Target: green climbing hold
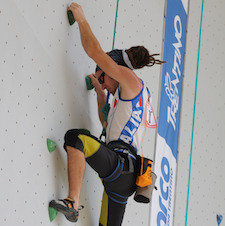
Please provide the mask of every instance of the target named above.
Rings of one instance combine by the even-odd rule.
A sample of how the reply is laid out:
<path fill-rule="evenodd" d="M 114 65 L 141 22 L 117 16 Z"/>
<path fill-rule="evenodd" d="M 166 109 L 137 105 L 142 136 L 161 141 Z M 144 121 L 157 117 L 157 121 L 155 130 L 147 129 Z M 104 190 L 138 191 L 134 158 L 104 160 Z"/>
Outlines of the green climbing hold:
<path fill-rule="evenodd" d="M 104 114 L 104 121 L 108 120 L 107 119 L 110 108 L 110 104 L 108 103 L 104 105 L 102 109 L 102 113 Z"/>
<path fill-rule="evenodd" d="M 69 24 L 72 25 L 75 23 L 75 18 L 74 20 L 73 14 L 71 10 L 69 10 L 68 12 L 67 10 L 68 21 L 69 19 Z"/>
<path fill-rule="evenodd" d="M 52 152 L 56 149 L 57 145 L 55 142 L 47 138 L 47 145 L 49 152 Z"/>
<path fill-rule="evenodd" d="M 85 79 L 86 81 L 86 85 L 88 90 L 92 90 L 94 87 L 90 78 L 91 77 L 86 76 Z"/>
<path fill-rule="evenodd" d="M 89 130 L 81 128 L 78 130 L 81 130 L 89 134 L 91 134 Z"/>
<path fill-rule="evenodd" d="M 51 222 L 56 218 L 58 212 L 57 211 L 57 210 L 51 207 L 48 208 L 49 213 L 49 217 Z"/>

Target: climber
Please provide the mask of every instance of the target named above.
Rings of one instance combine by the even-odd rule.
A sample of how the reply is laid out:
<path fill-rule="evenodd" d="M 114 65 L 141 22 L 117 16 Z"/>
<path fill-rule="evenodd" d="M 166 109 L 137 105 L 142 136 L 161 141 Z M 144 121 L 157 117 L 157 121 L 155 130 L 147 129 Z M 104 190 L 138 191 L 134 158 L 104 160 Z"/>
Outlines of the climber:
<path fill-rule="evenodd" d="M 106 103 L 107 97 L 105 89 L 114 96 L 107 119 L 106 136 L 106 143 L 102 142 L 94 136 L 81 130 L 76 129 L 72 129 L 66 132 L 64 147 L 67 153 L 68 161 L 69 189 L 68 197 L 61 200 L 51 200 L 49 206 L 54 208 L 63 213 L 69 221 L 74 222 L 78 221 L 79 211 L 79 200 L 85 168 L 85 161 L 97 172 L 103 183 L 104 189 L 101 212 L 99 223 L 100 226 L 118 226 L 122 224 L 124 214 L 127 200 L 134 192 L 136 188 L 137 165 L 136 162 L 137 154 L 139 150 L 145 125 L 146 108 L 146 104 L 150 99 L 151 95 L 148 89 L 140 78 L 134 73 L 133 69 L 138 69 L 147 66 L 151 66 L 156 63 L 161 64 L 161 61 L 155 60 L 154 55 L 150 55 L 147 49 L 141 46 L 132 47 L 126 50 L 114 50 L 108 53 L 103 51 L 98 41 L 94 35 L 85 17 L 81 6 L 73 2 L 68 9 L 72 11 L 74 17 L 79 26 L 82 45 L 88 56 L 94 60 L 97 64 L 95 74 L 89 75 L 96 92 L 99 111 L 100 122 L 104 123 L 104 115 L 101 110 Z M 123 149 L 115 151 L 112 147 L 115 141 L 124 146 Z"/>

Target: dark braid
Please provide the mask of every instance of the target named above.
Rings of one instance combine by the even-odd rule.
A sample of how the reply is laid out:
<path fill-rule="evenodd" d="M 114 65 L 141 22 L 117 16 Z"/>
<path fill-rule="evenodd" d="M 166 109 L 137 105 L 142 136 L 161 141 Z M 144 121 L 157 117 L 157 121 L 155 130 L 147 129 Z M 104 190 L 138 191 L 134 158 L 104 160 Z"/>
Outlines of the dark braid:
<path fill-rule="evenodd" d="M 126 52 L 128 55 L 134 69 L 139 69 L 145 67 L 143 66 L 147 66 L 149 67 L 154 65 L 155 64 L 160 64 L 165 63 L 165 61 L 161 61 L 154 58 L 154 56 L 156 56 L 160 54 L 156 54 L 150 55 L 148 50 L 143 46 L 135 46 L 128 49 L 127 48 Z"/>

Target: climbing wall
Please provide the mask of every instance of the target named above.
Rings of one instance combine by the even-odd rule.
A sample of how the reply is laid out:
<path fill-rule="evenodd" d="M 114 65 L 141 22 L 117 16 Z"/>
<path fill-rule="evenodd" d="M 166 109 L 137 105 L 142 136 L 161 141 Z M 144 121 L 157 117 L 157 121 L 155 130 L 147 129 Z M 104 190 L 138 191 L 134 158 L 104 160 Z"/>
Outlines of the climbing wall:
<path fill-rule="evenodd" d="M 98 120 L 96 98 L 95 92 L 86 90 L 85 76 L 94 72 L 95 64 L 86 54 L 81 45 L 78 25 L 69 26 L 66 11 L 72 0 L 0 0 L 0 25 L 1 29 L 0 44 L 0 147 L 0 167 L 1 189 L 0 225 L 7 226 L 16 225 L 72 225 L 60 213 L 51 224 L 48 214 L 48 204 L 51 199 L 65 198 L 68 193 L 67 166 L 67 157 L 63 147 L 64 134 L 70 128 L 84 128 L 90 130 L 97 137 L 101 132 L 101 126 Z M 187 218 L 187 225 L 217 225 L 216 215 L 225 216 L 225 187 L 223 171 L 225 122 L 223 118 L 225 112 L 224 69 L 224 48 L 225 44 L 224 15 L 225 2 L 220 0 L 205 0 L 199 67 L 195 120 L 193 124 L 197 61 L 202 0 L 190 1 L 187 31 L 187 39 L 183 85 L 180 133 L 178 152 L 177 184 L 174 217 L 174 226 L 184 226 Z M 164 16 L 165 0 L 122 0 L 118 1 L 90 0 L 78 0 L 94 33 L 105 51 L 111 51 L 114 42 L 114 48 L 128 48 L 133 45 L 143 45 L 153 53 L 163 53 Z M 86 206 L 80 213 L 79 221 L 75 225 L 98 225 L 103 187 L 97 175 L 87 165 L 79 204 Z M 143 225 L 149 225 L 150 205 L 136 203 L 131 196 L 128 203 L 123 226 Z M 152 93 L 153 107 L 158 116 L 160 77 L 161 69 L 159 65 L 135 71 L 147 84 Z M 155 129 L 148 129 L 143 147 L 148 158 L 154 159 Z M 57 148 L 53 153 L 48 152 L 46 145 L 47 137 L 57 142 Z M 193 125 L 194 127 L 192 162 L 190 159 Z M 114 32 L 117 4 L 118 8 L 116 31 Z M 191 169 L 190 184 L 188 179 Z M 224 219 L 221 224 L 225 225 Z M 189 187 L 189 198 L 187 198 Z"/>
<path fill-rule="evenodd" d="M 86 90 L 85 76 L 94 72 L 95 66 L 94 62 L 88 58 L 81 45 L 78 25 L 69 26 L 67 18 L 67 7 L 73 2 L 68 0 L 55 1 L 51 0 L 0 0 L 0 25 L 1 29 L 0 46 L 1 50 L 0 59 L 0 138 L 0 167 L 1 189 L 0 225 L 67 225 L 72 225 L 60 213 L 51 224 L 48 214 L 48 204 L 51 199 L 65 198 L 68 194 L 67 165 L 67 157 L 63 147 L 64 135 L 67 130 L 73 128 L 84 128 L 90 130 L 94 135 L 99 136 L 101 132 L 101 126 L 98 120 L 96 97 L 95 92 Z M 145 1 L 121 1 L 119 5 L 115 48 L 126 48 L 132 45 L 144 45 L 153 52 L 161 53 L 163 21 L 164 2 L 143 0 Z M 92 0 L 79 1 L 94 33 L 105 51 L 112 50 L 117 3 L 116 1 Z M 80 202 L 85 208 L 80 213 L 79 222 L 75 225 L 98 225 L 103 188 L 97 175 L 87 166 L 83 183 Z M 124 225 L 148 225 L 149 205 L 138 205 L 131 199 L 128 205 Z M 160 67 L 156 67 L 138 72 L 141 78 L 146 80 L 152 92 L 154 106 L 157 112 L 158 85 L 160 76 Z M 149 157 L 153 158 L 155 135 L 155 129 L 147 133 L 145 146 Z M 57 149 L 50 154 L 47 149 L 46 142 L 47 137 L 57 142 Z M 155 25 L 160 22 L 160 26 Z"/>
<path fill-rule="evenodd" d="M 178 168 L 176 198 L 175 213 L 175 220 L 174 225 L 178 226 L 205 225 L 218 225 L 217 220 L 217 215 L 225 217 L 225 178 L 223 171 L 225 155 L 224 151 L 225 143 L 224 137 L 225 131 L 225 122 L 224 118 L 225 110 L 225 92 L 224 88 L 225 80 L 224 76 L 225 44 L 225 32 L 224 25 L 225 17 L 223 11 L 225 7 L 225 2 L 220 0 L 210 1 L 206 0 L 190 1 L 187 31 L 187 38 L 185 68 L 183 83 L 183 94 L 182 101 L 180 133 L 178 160 Z M 201 41 L 199 42 L 202 2 L 204 3 L 202 21 Z M 199 69 L 198 78 L 198 82 L 196 85 L 196 76 L 197 64 Z M 193 142 L 191 163 L 190 161 L 191 139 Z M 189 188 L 188 192 L 188 182 L 189 172 L 191 170 Z M 199 46 L 200 45 L 199 65 L 197 63 Z M 219 226 L 225 225 L 224 218 Z M 194 109 L 194 99 L 196 95 L 196 104 Z M 193 138 L 192 140 L 192 129 L 194 125 Z M 193 114 L 195 120 L 193 123 Z M 186 197 L 189 192 L 189 198 Z M 197 85 L 197 92 L 195 90 Z"/>

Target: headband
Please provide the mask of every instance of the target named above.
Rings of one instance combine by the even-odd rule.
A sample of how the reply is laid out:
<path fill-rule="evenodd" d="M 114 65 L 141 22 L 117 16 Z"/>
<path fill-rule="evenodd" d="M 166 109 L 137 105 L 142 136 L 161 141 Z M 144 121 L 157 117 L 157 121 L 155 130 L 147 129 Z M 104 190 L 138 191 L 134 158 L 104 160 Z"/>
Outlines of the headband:
<path fill-rule="evenodd" d="M 134 70 L 134 69 L 127 53 L 126 54 L 126 49 L 122 49 L 122 56 L 123 60 L 122 62 L 121 56 L 119 53 L 119 59 L 117 54 L 117 57 L 113 55 L 110 55 L 110 54 L 112 51 L 108 54 L 116 63 L 120 65 L 127 66 L 129 68 L 132 70 Z M 99 71 L 100 70 L 102 69 L 97 65 L 96 64 L 96 68 L 95 72 Z M 125 63 L 125 65 L 124 64 L 124 63 L 122 63 L 124 61 Z"/>
<path fill-rule="evenodd" d="M 132 70 L 134 70 L 134 69 L 130 60 L 127 53 L 124 51 L 127 49 L 122 49 L 122 51 L 123 59 L 127 66 Z"/>

